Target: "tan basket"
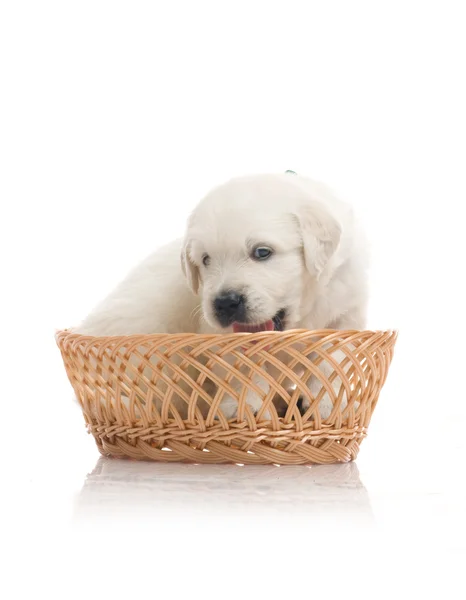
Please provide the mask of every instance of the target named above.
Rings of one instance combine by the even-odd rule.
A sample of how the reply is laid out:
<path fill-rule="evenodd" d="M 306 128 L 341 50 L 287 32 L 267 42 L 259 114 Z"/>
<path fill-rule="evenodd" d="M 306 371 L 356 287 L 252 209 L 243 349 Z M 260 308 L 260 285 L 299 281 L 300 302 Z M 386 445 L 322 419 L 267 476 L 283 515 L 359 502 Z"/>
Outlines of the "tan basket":
<path fill-rule="evenodd" d="M 91 337 L 60 331 L 56 337 L 71 384 L 82 407 L 88 430 L 92 433 L 102 454 L 160 461 L 188 461 L 197 463 L 292 464 L 347 462 L 356 458 L 388 371 L 397 335 L 392 331 L 289 330 L 282 332 L 219 335 L 175 334 L 137 335 L 113 337 Z M 237 417 L 227 420 L 222 412 L 221 402 L 228 397 L 238 404 Z M 246 401 L 246 394 L 251 391 L 263 398 L 256 416 Z M 321 418 L 321 401 L 325 393 L 334 406 L 326 419 Z M 322 383 L 320 391 L 312 397 L 307 384 L 314 376 Z M 311 401 L 309 407 L 304 413 L 300 399 L 303 395 Z"/>

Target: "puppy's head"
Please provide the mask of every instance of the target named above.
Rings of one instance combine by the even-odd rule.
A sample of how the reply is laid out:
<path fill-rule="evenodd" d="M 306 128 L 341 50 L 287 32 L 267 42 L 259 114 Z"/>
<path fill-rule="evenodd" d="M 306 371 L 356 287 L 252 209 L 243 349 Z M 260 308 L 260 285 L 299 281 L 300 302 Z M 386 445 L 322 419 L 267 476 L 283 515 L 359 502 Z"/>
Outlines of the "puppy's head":
<path fill-rule="evenodd" d="M 331 266 L 331 260 L 339 244 L 341 227 L 323 204 L 316 200 L 306 187 L 300 186 L 298 178 L 277 175 L 251 177 L 234 180 L 214 190 L 197 206 L 189 220 L 182 256 L 183 269 L 192 290 L 201 294 L 204 317 L 211 326 L 242 331 L 280 330 L 297 326 L 305 308 L 311 309 L 312 289 L 317 290 L 319 279 Z"/>

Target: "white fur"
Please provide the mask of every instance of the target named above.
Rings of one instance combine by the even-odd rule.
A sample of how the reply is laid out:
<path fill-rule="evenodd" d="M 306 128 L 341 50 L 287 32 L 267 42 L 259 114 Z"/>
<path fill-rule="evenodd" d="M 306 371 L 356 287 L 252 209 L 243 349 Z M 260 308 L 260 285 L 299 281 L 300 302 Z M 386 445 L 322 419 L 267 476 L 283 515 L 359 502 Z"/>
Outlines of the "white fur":
<path fill-rule="evenodd" d="M 283 308 L 287 311 L 286 328 L 323 329 L 362 329 L 365 325 L 367 294 L 366 275 L 367 245 L 349 206 L 339 200 L 324 186 L 300 176 L 279 174 L 254 176 L 235 179 L 213 190 L 201 201 L 190 217 L 185 237 L 158 250 L 141 263 L 83 322 L 75 331 L 90 335 L 117 335 L 143 333 L 230 332 L 231 328 L 222 329 L 216 321 L 213 311 L 213 298 L 223 290 L 238 290 L 246 296 L 250 319 L 256 323 L 267 321 Z M 251 249 L 258 244 L 272 247 L 275 253 L 268 261 L 251 260 Z M 221 405 L 227 418 L 235 415 L 236 402 L 229 398 Z M 327 399 L 321 406 L 324 418 L 330 413 L 333 404 Z M 261 407 L 257 398 L 251 397 L 247 402 L 256 411 Z M 210 262 L 206 268 L 201 261 L 204 254 L 209 254 Z M 319 382 L 310 381 L 309 386 L 314 395 Z"/>

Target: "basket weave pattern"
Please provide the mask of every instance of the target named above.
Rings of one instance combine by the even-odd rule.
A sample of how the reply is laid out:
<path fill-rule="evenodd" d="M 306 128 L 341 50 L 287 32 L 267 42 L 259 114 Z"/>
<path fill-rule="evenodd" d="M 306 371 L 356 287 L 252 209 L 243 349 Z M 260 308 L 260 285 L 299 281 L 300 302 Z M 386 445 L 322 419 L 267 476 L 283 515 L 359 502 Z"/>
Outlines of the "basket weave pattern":
<path fill-rule="evenodd" d="M 56 336 L 69 378 L 83 411 L 88 430 L 93 435 L 102 454 L 160 461 L 187 461 L 199 463 L 292 464 L 347 462 L 356 458 L 389 368 L 397 335 L 392 331 L 377 331 L 291 330 L 284 332 L 218 335 L 176 334 L 137 335 L 113 337 L 92 337 L 61 331 Z M 236 416 L 228 420 L 222 412 L 222 403 L 227 399 L 237 404 Z M 247 400 L 249 392 L 261 398 L 260 408 L 255 414 Z M 321 414 L 321 402 L 325 396 L 331 400 L 332 410 L 324 419 Z M 313 395 L 307 385 L 313 377 L 320 382 L 320 391 Z M 301 397 L 307 398 L 310 405 L 303 411 Z"/>

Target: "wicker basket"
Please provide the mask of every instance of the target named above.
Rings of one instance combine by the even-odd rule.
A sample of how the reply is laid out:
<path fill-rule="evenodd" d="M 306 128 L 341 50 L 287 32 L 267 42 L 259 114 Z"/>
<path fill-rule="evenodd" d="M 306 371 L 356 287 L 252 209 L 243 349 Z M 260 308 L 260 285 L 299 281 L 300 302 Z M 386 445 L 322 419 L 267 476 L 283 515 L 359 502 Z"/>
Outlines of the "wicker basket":
<path fill-rule="evenodd" d="M 160 461 L 188 461 L 197 463 L 294 464 L 347 462 L 356 458 L 388 371 L 397 335 L 392 331 L 289 330 L 284 332 L 221 335 L 173 334 L 139 335 L 115 337 L 92 337 L 61 331 L 56 336 L 69 378 L 83 411 L 88 430 L 93 435 L 102 454 Z M 226 399 L 237 404 L 236 417 L 227 419 L 221 409 Z M 247 399 L 252 392 L 260 402 L 260 409 L 254 413 Z M 321 415 L 323 400 L 332 407 L 330 414 Z M 317 387 L 308 384 L 313 380 L 319 382 L 318 393 L 311 392 Z"/>

